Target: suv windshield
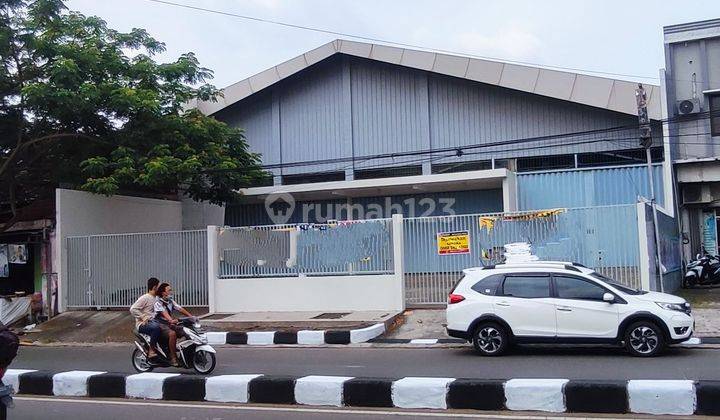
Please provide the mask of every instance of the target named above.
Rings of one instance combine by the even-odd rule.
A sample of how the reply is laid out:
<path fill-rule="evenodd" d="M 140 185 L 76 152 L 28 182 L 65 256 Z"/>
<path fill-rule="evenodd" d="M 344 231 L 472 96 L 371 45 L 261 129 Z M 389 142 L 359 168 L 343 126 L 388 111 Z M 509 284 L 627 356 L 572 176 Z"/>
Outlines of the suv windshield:
<path fill-rule="evenodd" d="M 596 272 L 591 272 L 589 275 L 604 282 L 625 293 L 631 295 L 640 295 L 645 294 L 648 292 L 637 289 L 632 288 L 626 285 L 621 284 L 612 279 L 601 274 Z"/>

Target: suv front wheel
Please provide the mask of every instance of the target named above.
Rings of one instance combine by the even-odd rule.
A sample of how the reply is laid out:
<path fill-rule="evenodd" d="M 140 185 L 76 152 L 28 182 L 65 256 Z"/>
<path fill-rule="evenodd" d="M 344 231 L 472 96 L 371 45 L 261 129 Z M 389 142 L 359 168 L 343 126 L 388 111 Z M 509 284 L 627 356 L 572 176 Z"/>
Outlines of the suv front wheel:
<path fill-rule="evenodd" d="M 509 343 L 508 332 L 501 326 L 492 322 L 484 322 L 477 326 L 474 331 L 472 339 L 472 342 L 476 350 L 483 356 L 498 356 L 505 352 Z"/>
<path fill-rule="evenodd" d="M 634 356 L 643 357 L 652 357 L 658 355 L 664 350 L 665 344 L 665 340 L 662 331 L 655 323 L 648 321 L 639 321 L 631 324 L 626 330 L 624 339 L 627 350 Z"/>

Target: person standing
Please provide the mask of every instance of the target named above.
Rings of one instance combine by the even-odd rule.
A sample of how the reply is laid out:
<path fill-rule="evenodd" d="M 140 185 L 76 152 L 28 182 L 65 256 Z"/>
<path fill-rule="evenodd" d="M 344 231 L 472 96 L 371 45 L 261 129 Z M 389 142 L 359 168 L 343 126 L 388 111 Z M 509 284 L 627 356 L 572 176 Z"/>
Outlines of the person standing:
<path fill-rule="evenodd" d="M 147 293 L 140 296 L 134 304 L 130 308 L 131 314 L 135 317 L 136 327 L 140 333 L 150 335 L 150 344 L 148 352 L 148 360 L 157 357 L 156 346 L 162 332 L 161 326 L 155 320 L 155 312 L 154 307 L 156 299 L 156 294 L 160 281 L 154 277 L 150 277 L 147 282 Z"/>

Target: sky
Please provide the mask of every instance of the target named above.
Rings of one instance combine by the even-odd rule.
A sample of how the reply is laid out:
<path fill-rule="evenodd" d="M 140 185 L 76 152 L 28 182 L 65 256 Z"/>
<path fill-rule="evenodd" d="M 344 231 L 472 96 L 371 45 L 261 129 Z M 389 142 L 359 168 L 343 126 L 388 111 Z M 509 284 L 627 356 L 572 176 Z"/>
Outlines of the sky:
<path fill-rule="evenodd" d="M 658 71 L 664 66 L 662 26 L 720 17 L 720 0 L 699 1 L 583 0 L 506 1 L 348 0 L 170 0 L 177 3 L 350 34 L 492 58 L 627 75 L 619 78 L 659 84 Z M 341 36 L 290 28 L 141 0 L 106 1 L 102 0 L 68 0 L 69 9 L 101 17 L 113 28 L 122 31 L 141 27 L 166 45 L 167 51 L 158 57 L 158 61 L 169 61 L 188 51 L 194 52 L 202 65 L 214 71 L 216 77 L 210 82 L 220 88 L 229 85 L 335 39 Z"/>

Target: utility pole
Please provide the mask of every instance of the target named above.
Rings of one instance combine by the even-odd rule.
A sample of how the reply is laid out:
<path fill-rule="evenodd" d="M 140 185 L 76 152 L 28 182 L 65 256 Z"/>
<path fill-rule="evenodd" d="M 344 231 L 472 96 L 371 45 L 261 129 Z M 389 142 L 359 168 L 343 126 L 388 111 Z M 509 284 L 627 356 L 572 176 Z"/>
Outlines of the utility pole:
<path fill-rule="evenodd" d="M 647 96 L 642 83 L 639 83 L 636 92 L 636 100 L 638 113 L 639 129 L 639 138 L 640 146 L 646 149 L 647 170 L 649 185 L 650 197 L 650 201 L 653 217 L 653 232 L 656 255 L 654 255 L 656 272 L 658 273 L 660 291 L 664 293 L 663 277 L 661 259 L 661 253 L 659 243 L 659 235 L 653 172 L 651 152 L 650 148 L 652 144 L 652 130 L 647 111 Z"/>

